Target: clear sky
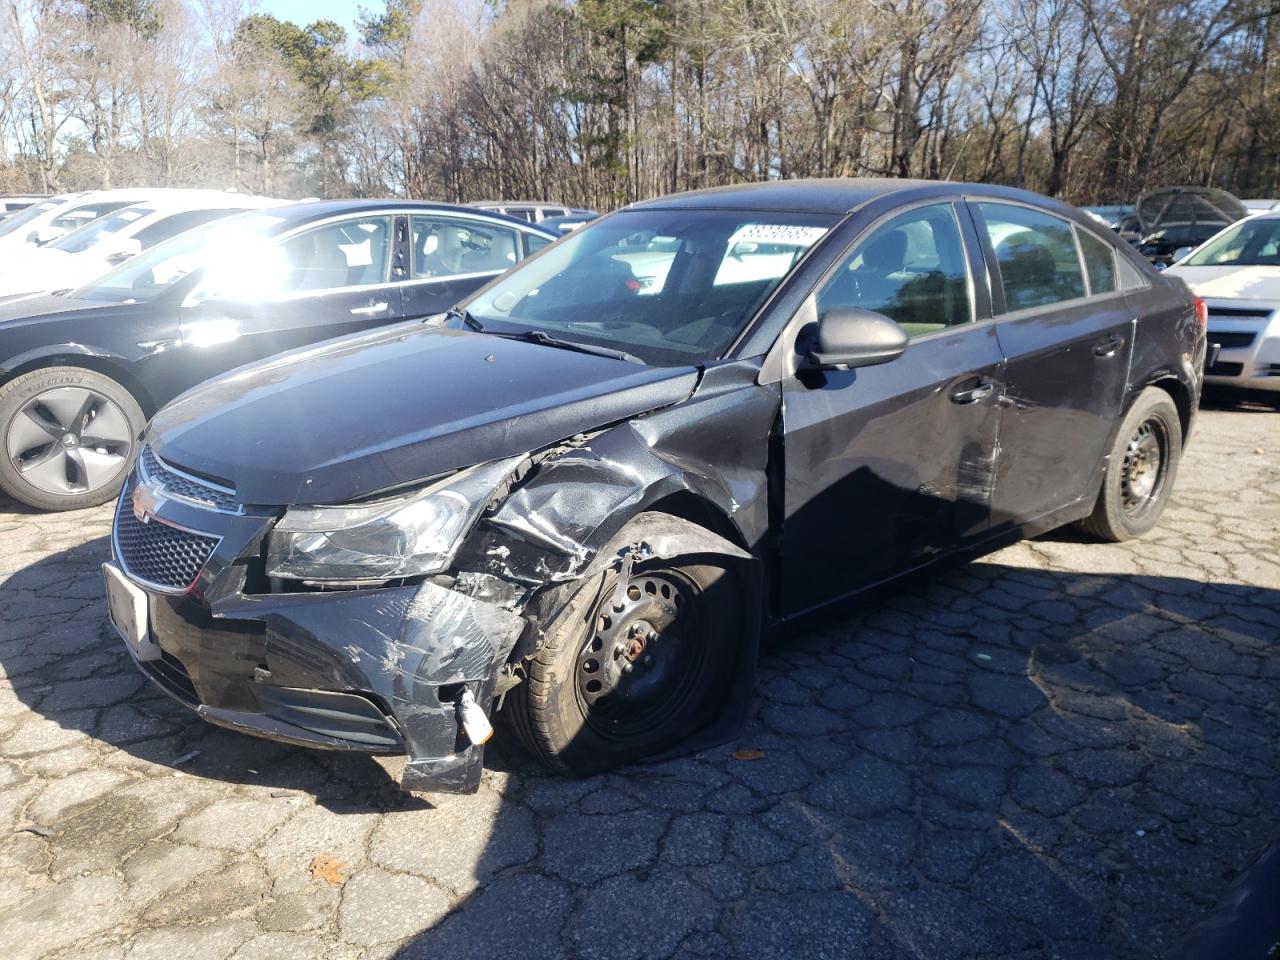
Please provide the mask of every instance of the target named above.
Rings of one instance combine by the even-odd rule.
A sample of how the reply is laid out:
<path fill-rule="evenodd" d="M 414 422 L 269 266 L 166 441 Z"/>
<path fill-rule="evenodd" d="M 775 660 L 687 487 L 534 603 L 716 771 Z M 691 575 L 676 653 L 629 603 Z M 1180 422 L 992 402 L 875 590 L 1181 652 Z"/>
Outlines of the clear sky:
<path fill-rule="evenodd" d="M 282 20 L 290 20 L 302 26 L 319 19 L 330 19 L 345 27 L 352 38 L 356 38 L 355 24 L 361 7 L 376 11 L 386 9 L 383 0 L 259 0 L 259 12 L 270 14 Z"/>

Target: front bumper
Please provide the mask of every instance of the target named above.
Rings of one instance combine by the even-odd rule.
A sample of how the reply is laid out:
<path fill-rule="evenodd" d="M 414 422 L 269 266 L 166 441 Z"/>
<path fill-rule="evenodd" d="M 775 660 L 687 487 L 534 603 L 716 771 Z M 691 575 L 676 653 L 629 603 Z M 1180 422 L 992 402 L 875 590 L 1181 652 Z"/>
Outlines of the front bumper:
<path fill-rule="evenodd" d="M 526 624 L 511 610 L 429 583 L 392 587 L 297 593 L 255 593 L 245 590 L 272 517 L 225 513 L 162 497 L 147 523 L 206 536 L 217 544 L 189 587 L 168 587 L 130 567 L 140 567 L 133 543 L 122 539 L 122 528 L 138 536 L 131 510 L 136 475 L 121 492 L 113 538 L 113 561 L 147 596 L 149 638 L 161 649 L 159 659 L 135 660 L 141 670 L 166 692 L 215 724 L 274 740 L 327 749 L 409 754 L 402 781 L 407 789 L 468 793 L 478 787 L 484 747 L 470 743 L 459 721 L 457 700 L 465 689 L 488 711 L 498 673 Z"/>
<path fill-rule="evenodd" d="M 1218 343 L 1221 347 L 1216 362 L 1205 370 L 1205 384 L 1261 391 L 1280 392 L 1280 311 L 1274 311 L 1268 306 L 1255 305 L 1247 302 L 1222 302 L 1208 301 L 1209 319 L 1207 339 L 1210 344 Z"/>

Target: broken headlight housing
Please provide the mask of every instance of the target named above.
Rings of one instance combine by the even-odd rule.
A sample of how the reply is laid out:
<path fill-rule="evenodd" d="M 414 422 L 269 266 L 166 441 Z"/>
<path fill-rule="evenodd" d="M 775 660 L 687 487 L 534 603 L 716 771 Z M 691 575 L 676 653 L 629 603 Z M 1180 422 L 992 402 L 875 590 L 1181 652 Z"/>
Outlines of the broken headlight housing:
<path fill-rule="evenodd" d="M 268 538 L 267 573 L 271 577 L 318 582 L 374 582 L 440 572 L 448 568 L 462 538 L 496 486 L 520 460 L 516 458 L 485 464 L 455 473 L 447 478 L 403 496 L 353 505 L 292 507 L 276 525 Z"/>

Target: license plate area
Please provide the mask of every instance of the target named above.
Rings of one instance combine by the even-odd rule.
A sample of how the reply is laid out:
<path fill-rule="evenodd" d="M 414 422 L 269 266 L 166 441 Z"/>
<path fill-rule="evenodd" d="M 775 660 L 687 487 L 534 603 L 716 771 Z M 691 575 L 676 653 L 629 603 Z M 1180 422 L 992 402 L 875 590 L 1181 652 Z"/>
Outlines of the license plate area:
<path fill-rule="evenodd" d="M 141 661 L 159 660 L 162 655 L 161 647 L 150 637 L 147 594 L 127 579 L 119 569 L 110 563 L 104 563 L 102 567 L 107 593 L 109 617 L 113 626 L 129 646 L 135 657 Z"/>

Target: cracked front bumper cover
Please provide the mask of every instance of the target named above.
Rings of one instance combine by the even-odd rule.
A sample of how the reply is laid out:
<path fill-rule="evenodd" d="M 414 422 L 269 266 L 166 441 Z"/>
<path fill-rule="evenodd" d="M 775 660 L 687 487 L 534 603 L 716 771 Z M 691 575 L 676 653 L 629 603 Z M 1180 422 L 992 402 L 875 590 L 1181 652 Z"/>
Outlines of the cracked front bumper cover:
<path fill-rule="evenodd" d="M 407 789 L 466 793 L 478 788 L 484 747 L 470 743 L 457 719 L 456 699 L 466 688 L 485 709 L 492 701 L 496 674 L 526 624 L 518 614 L 430 583 L 402 587 L 315 593 L 227 596 L 210 607 L 190 595 L 174 596 L 148 591 L 150 630 L 164 656 L 137 665 L 164 690 L 216 725 L 278 741 L 319 748 L 410 755 L 401 781 Z"/>

